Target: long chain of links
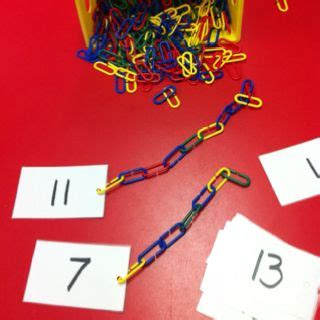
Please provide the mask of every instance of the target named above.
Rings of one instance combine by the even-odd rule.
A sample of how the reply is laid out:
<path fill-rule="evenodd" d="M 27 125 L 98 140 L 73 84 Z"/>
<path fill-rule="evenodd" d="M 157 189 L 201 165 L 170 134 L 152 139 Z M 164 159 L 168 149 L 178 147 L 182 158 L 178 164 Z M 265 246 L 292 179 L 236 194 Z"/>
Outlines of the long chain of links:
<path fill-rule="evenodd" d="M 117 279 L 119 284 L 124 283 L 153 262 L 168 249 L 184 236 L 191 226 L 194 220 L 198 217 L 200 213 L 209 203 L 220 189 L 229 181 L 243 187 L 248 187 L 250 184 L 250 178 L 246 175 L 229 168 L 223 167 L 212 177 L 206 185 L 192 201 L 190 210 L 181 221 L 174 224 L 171 228 L 166 231 L 154 242 L 139 254 L 136 262 L 130 268 L 127 274 L 123 277 L 119 276 Z M 153 250 L 157 250 L 154 254 L 150 254 Z M 217 182 L 220 177 L 221 181 Z"/>
<path fill-rule="evenodd" d="M 194 134 L 177 146 L 164 157 L 162 161 L 145 167 L 140 167 L 120 172 L 117 177 L 113 179 L 103 188 L 99 188 L 96 190 L 98 194 L 104 194 L 122 185 L 127 185 L 160 175 L 167 172 L 174 167 L 188 154 L 196 147 L 205 141 L 219 135 L 224 132 L 226 126 L 230 119 L 244 107 L 257 108 L 255 109 L 261 108 L 263 103 L 261 99 L 253 96 L 254 88 L 254 82 L 251 80 L 244 80 L 241 87 L 240 93 L 236 94 L 233 101 L 225 107 L 217 118 L 215 122 L 201 128 Z"/>

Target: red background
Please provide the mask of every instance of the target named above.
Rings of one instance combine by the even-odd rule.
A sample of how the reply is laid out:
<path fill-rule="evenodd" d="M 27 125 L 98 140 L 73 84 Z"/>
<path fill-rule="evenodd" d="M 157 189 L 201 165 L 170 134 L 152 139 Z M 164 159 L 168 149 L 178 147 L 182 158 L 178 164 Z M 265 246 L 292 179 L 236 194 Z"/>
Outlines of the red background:
<path fill-rule="evenodd" d="M 149 93 L 118 95 L 113 91 L 113 80 L 94 70 L 91 65 L 75 57 L 76 50 L 83 47 L 83 40 L 73 1 L 4 1 L 2 3 L 0 32 L 1 96 L 0 135 L 1 159 L 0 207 L 1 211 L 0 234 L 1 252 L 0 319 L 81 319 L 207 319 L 195 310 L 200 297 L 200 284 L 206 266 L 205 261 L 212 247 L 217 231 L 237 212 L 241 212 L 258 224 L 290 243 L 314 254 L 320 255 L 319 229 L 320 225 L 319 196 L 281 208 L 258 159 L 258 155 L 299 143 L 319 136 L 319 51 L 318 22 L 320 5 L 317 0 L 301 1 L 289 0 L 290 9 L 287 14 L 280 14 L 273 1 L 245 1 L 242 48 L 249 58 L 242 66 L 244 77 L 255 79 L 256 95 L 265 100 L 262 110 L 243 110 L 231 120 L 223 135 L 208 141 L 188 155 L 179 165 L 166 175 L 119 189 L 107 198 L 104 219 L 60 220 L 12 220 L 11 216 L 21 167 L 100 164 L 109 163 L 109 178 L 114 177 L 119 171 L 151 164 L 160 160 L 175 146 L 182 142 L 199 128 L 214 121 L 224 106 L 232 100 L 241 83 L 226 77 L 211 86 L 182 84 L 177 87 L 182 106 L 176 110 L 152 104 L 151 100 L 158 88 Z M 184 238 L 128 285 L 124 313 L 116 313 L 22 303 L 23 296 L 36 239 L 112 244 L 130 244 L 132 249 L 130 262 L 135 262 L 138 253 L 156 239 L 160 234 L 182 218 L 189 209 L 191 200 L 220 166 L 229 166 L 249 174 L 252 179 L 252 186 L 245 190 L 230 184 L 226 185 L 210 204 Z"/>

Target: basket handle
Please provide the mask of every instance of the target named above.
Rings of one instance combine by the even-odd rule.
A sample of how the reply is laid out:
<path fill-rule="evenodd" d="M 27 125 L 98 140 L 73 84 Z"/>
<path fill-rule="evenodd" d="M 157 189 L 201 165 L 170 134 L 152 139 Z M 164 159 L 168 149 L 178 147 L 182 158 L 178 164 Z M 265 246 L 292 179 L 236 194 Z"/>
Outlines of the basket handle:
<path fill-rule="evenodd" d="M 96 0 L 80 0 L 75 0 L 75 4 L 77 11 L 82 31 L 86 46 L 88 47 L 90 38 L 92 36 L 93 32 L 93 26 L 92 13 L 94 8 L 96 4 Z M 89 2 L 89 7 L 87 11 L 86 3 L 87 1 Z"/>

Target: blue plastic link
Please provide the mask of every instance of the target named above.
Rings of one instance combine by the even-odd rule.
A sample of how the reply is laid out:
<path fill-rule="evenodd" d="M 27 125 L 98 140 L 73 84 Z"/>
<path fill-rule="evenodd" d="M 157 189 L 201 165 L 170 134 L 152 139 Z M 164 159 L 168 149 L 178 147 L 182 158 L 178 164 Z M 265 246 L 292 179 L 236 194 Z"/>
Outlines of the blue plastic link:
<path fill-rule="evenodd" d="M 166 86 L 163 90 L 154 96 L 153 100 L 154 104 L 159 105 L 163 103 L 169 98 L 171 98 L 174 94 L 175 96 L 176 91 L 176 87 L 172 85 L 168 85 L 170 86 Z M 163 95 L 164 92 L 168 92 L 167 95 L 167 97 Z"/>
<path fill-rule="evenodd" d="M 254 81 L 252 80 L 247 79 L 243 81 L 242 84 L 241 88 L 240 93 L 245 94 L 251 95 L 253 94 L 254 86 Z M 249 91 L 247 92 L 245 91 L 246 87 L 249 83 Z"/>
<path fill-rule="evenodd" d="M 167 248 L 169 248 L 173 245 L 180 239 L 184 236 L 187 230 L 184 227 L 183 223 L 179 222 L 178 222 L 170 228 L 169 234 L 171 234 L 175 232 L 177 230 L 179 230 L 179 234 L 170 241 L 167 244 Z"/>
<path fill-rule="evenodd" d="M 90 38 L 89 45 L 87 50 L 81 50 L 77 51 L 77 57 L 78 57 L 91 63 L 95 62 L 99 60 L 99 51 L 105 48 L 107 42 L 107 38 L 105 33 L 104 35 L 94 35 Z"/>
<path fill-rule="evenodd" d="M 132 28 L 135 23 L 135 22 L 133 19 L 129 18 L 123 20 L 119 28 L 116 32 L 115 35 L 117 39 L 122 40 L 127 37 L 128 33 L 130 32 Z"/>
<path fill-rule="evenodd" d="M 163 241 L 162 239 L 158 239 L 143 251 L 142 251 L 138 257 L 138 262 L 140 263 L 145 256 L 155 248 L 158 247 L 160 248 L 156 253 L 147 259 L 145 265 L 147 266 L 153 262 L 158 257 L 167 249 L 167 247 Z"/>
<path fill-rule="evenodd" d="M 144 168 L 136 168 L 136 169 L 124 171 L 120 173 L 119 173 L 118 177 L 120 178 L 123 176 L 125 176 L 125 178 L 121 183 L 122 185 L 126 185 L 134 183 L 145 179 L 146 177 L 143 175 L 139 177 L 134 178 L 129 180 L 126 179 L 126 177 L 131 177 L 129 176 L 137 174 L 139 173 L 146 174 L 149 172 Z"/>
<path fill-rule="evenodd" d="M 161 56 L 162 62 L 166 64 L 175 62 L 175 59 L 173 58 L 172 51 L 168 42 L 169 41 L 161 41 L 159 44 L 159 48 Z M 165 55 L 167 54 L 168 56 Z"/>
<path fill-rule="evenodd" d="M 224 72 L 221 70 L 216 70 L 218 71 L 214 71 L 215 80 L 216 80 L 220 79 L 224 77 Z"/>
<path fill-rule="evenodd" d="M 155 249 L 153 248 L 159 247 L 159 250 L 158 250 L 151 256 L 147 259 L 145 264 L 146 266 L 151 264 L 157 258 L 173 245 L 180 239 L 184 236 L 187 230 L 184 227 L 183 223 L 179 222 L 174 225 L 168 230 L 161 235 L 159 239 L 152 243 L 152 244 L 139 254 L 138 258 L 138 262 L 141 262 L 144 257 L 149 253 Z M 166 239 L 177 230 L 179 230 L 179 233 L 172 239 L 171 239 L 167 244 Z"/>
<path fill-rule="evenodd" d="M 218 117 L 217 116 L 216 122 L 217 124 L 222 122 L 225 126 L 227 124 L 231 117 L 232 117 L 233 113 L 230 112 L 231 109 L 234 104 L 234 102 L 232 102 L 232 103 L 226 106 Z M 222 120 L 223 118 L 223 122 Z"/>
<path fill-rule="evenodd" d="M 205 186 L 201 191 L 198 196 L 193 199 L 192 202 L 192 209 L 195 210 L 198 204 L 200 204 L 202 207 L 203 208 L 207 206 L 207 205 L 212 199 L 215 195 L 216 194 L 216 190 L 215 187 L 212 187 L 213 192 L 209 192 L 207 188 L 207 186 Z M 198 203 L 200 202 L 199 201 L 201 198 L 207 191 L 209 194 L 202 203 Z"/>
<path fill-rule="evenodd" d="M 175 154 L 180 153 L 181 153 L 180 156 L 171 163 L 170 163 L 169 167 L 170 169 L 172 168 L 180 161 L 185 157 L 187 153 L 186 152 L 186 147 L 183 145 L 179 145 L 173 149 L 163 160 L 163 166 L 166 167 L 170 161 L 170 160 Z"/>
<path fill-rule="evenodd" d="M 117 76 L 114 77 L 115 85 L 115 90 L 118 94 L 122 94 L 126 92 L 126 80 L 123 78 L 121 78 Z"/>

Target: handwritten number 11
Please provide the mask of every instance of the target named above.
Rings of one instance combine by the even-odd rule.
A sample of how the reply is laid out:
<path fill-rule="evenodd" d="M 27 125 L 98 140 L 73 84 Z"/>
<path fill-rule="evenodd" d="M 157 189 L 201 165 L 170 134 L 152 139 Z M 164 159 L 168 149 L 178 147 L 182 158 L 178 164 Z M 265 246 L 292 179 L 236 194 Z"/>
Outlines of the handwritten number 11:
<path fill-rule="evenodd" d="M 277 271 L 279 275 L 279 280 L 276 282 L 272 284 L 269 284 L 265 282 L 260 278 L 259 280 L 262 285 L 270 289 L 272 289 L 276 287 L 282 282 L 283 278 L 283 274 L 281 270 L 282 261 L 281 257 L 275 254 L 273 254 L 269 253 L 268 256 L 270 258 L 275 259 L 279 262 L 275 264 L 269 266 L 269 269 L 272 270 Z M 252 281 L 255 281 L 257 276 L 262 259 L 264 254 L 264 250 L 261 250 L 252 276 Z"/>
<path fill-rule="evenodd" d="M 55 201 L 57 190 L 58 184 L 58 180 L 55 180 L 53 188 L 53 190 L 51 198 L 51 206 L 55 206 Z M 68 196 L 70 184 L 70 179 L 67 179 L 66 186 L 65 185 L 64 201 L 64 205 L 66 206 L 68 202 Z"/>

